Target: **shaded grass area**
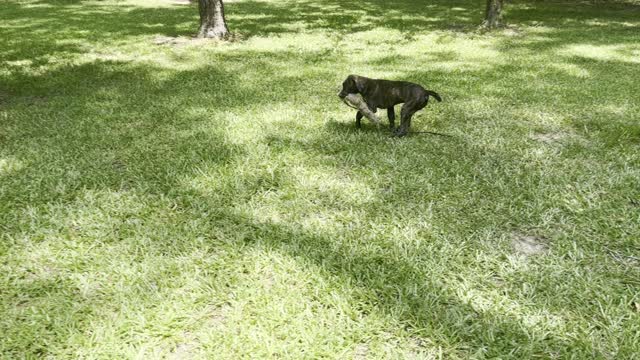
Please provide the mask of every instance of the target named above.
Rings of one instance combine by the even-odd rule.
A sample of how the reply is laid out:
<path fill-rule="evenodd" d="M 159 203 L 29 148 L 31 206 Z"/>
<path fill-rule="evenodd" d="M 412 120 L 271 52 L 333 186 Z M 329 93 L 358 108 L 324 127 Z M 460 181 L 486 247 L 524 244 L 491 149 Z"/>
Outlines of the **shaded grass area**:
<path fill-rule="evenodd" d="M 416 358 L 522 357 L 631 358 L 639 352 L 639 176 L 640 112 L 634 90 L 638 80 L 638 6 L 632 3 L 527 2 L 509 5 L 507 16 L 513 27 L 488 35 L 474 31 L 483 10 L 473 2 L 365 1 L 239 1 L 227 3 L 229 26 L 245 38 L 232 44 L 189 42 L 178 45 L 154 45 L 155 36 L 187 36 L 194 31 L 198 13 L 191 6 L 159 1 L 16 1 L 3 4 L 0 27 L 0 312 L 0 353 L 7 357 L 133 357 Z M 356 132 L 352 112 L 335 98 L 340 81 L 349 73 L 414 81 L 440 92 L 446 101 L 426 107 L 414 120 L 413 130 L 433 130 L 455 136 L 451 139 L 418 134 L 398 140 L 370 125 Z M 514 251 L 513 240 L 526 235 L 545 245 L 546 252 L 528 257 Z"/>

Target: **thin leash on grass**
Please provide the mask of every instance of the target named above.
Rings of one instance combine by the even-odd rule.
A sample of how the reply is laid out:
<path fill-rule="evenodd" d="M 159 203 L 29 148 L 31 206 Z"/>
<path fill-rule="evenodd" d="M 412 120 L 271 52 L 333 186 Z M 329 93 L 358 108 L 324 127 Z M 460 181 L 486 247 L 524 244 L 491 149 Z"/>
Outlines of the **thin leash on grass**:
<path fill-rule="evenodd" d="M 436 132 L 426 131 L 411 131 L 413 132 L 409 132 L 409 134 L 428 134 L 440 136 L 447 137 L 455 138 L 455 136 L 453 135 Z"/>

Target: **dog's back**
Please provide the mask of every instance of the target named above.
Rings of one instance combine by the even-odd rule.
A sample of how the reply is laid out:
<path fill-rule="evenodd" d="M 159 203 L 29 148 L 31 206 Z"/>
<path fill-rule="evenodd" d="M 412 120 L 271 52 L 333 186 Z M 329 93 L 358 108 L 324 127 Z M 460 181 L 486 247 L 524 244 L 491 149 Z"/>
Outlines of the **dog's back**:
<path fill-rule="evenodd" d="M 401 103 L 414 102 L 426 102 L 429 96 L 433 96 L 438 101 L 442 101 L 440 95 L 433 91 L 429 90 L 418 84 L 406 81 L 399 81 L 380 79 L 363 78 L 367 86 L 365 86 L 363 96 L 372 104 L 379 108 L 387 108 Z"/>

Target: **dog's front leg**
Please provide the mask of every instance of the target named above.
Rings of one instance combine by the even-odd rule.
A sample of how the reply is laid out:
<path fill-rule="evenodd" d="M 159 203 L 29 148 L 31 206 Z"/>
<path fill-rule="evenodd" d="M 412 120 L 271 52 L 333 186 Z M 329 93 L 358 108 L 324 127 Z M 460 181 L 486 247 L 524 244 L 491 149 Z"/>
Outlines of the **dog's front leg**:
<path fill-rule="evenodd" d="M 358 111 L 357 110 L 356 117 L 356 128 L 360 129 L 361 127 L 361 120 L 363 116 L 362 112 Z"/>

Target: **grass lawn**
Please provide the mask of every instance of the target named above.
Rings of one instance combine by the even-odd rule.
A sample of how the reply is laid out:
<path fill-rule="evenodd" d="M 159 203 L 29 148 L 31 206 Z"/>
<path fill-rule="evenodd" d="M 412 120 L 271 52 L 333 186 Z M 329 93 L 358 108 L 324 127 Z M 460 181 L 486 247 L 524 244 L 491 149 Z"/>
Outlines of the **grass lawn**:
<path fill-rule="evenodd" d="M 490 33 L 478 32 L 484 3 L 470 0 L 301 0 L 227 1 L 228 27 L 242 39 L 231 43 L 190 41 L 198 22 L 196 6 L 169 0 L 3 0 L 0 9 L 0 358 L 121 358 L 226 359 L 253 358 L 427 359 L 512 358 L 639 359 L 640 347 L 640 2 L 517 1 L 507 4 L 505 17 L 512 27 Z M 414 116 L 412 130 L 446 133 L 452 138 L 420 133 L 399 139 L 365 121 L 362 131 L 354 128 L 354 112 L 336 97 L 341 81 L 350 73 L 420 83 L 444 96 Z"/>

